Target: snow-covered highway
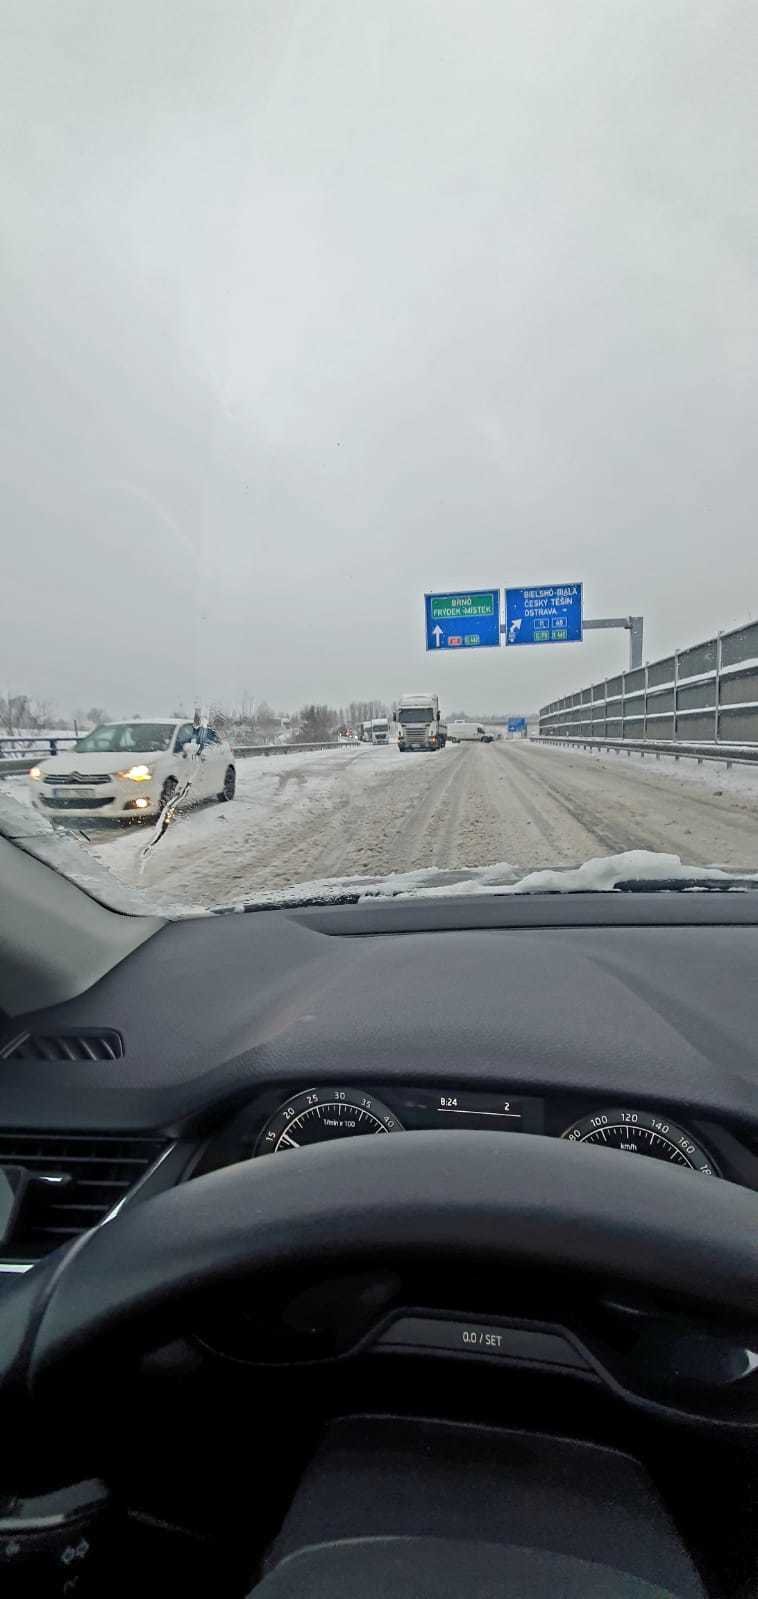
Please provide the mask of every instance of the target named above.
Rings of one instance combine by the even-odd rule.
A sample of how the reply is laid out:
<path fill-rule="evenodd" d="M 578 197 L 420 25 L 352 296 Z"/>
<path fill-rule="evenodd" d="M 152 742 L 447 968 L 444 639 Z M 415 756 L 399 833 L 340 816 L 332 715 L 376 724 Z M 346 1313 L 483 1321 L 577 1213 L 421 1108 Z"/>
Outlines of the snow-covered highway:
<path fill-rule="evenodd" d="M 758 771 L 647 758 L 589 754 L 506 740 L 488 745 L 458 745 L 435 754 L 400 755 L 395 746 L 283 755 L 238 762 L 238 797 L 229 805 L 212 804 L 180 814 L 144 864 L 139 860 L 150 829 L 90 829 L 90 849 L 124 882 L 193 905 L 225 904 L 307 880 L 428 868 L 476 867 L 504 861 L 525 868 L 578 864 L 589 857 L 640 849 L 679 854 L 685 862 L 758 869 Z"/>

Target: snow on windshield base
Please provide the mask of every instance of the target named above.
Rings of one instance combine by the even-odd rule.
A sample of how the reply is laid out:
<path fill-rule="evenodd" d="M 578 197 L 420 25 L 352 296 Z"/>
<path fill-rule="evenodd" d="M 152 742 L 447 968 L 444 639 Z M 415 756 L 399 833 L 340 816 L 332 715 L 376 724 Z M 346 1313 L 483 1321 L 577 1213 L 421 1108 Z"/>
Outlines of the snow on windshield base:
<path fill-rule="evenodd" d="M 447 871 L 430 869 L 391 874 L 383 877 L 358 876 L 303 882 L 286 889 L 257 895 L 240 903 L 214 907 L 214 911 L 244 911 L 251 907 L 282 906 L 315 902 L 327 904 L 345 900 L 443 898 L 455 896 L 609 892 L 626 883 L 680 882 L 684 885 L 705 882 L 732 884 L 735 873 L 716 866 L 695 867 L 684 865 L 678 855 L 633 849 L 614 856 L 593 858 L 576 867 L 525 872 L 523 868 L 504 862 L 478 869 Z M 758 874 L 740 873 L 741 881 L 758 882 Z"/>

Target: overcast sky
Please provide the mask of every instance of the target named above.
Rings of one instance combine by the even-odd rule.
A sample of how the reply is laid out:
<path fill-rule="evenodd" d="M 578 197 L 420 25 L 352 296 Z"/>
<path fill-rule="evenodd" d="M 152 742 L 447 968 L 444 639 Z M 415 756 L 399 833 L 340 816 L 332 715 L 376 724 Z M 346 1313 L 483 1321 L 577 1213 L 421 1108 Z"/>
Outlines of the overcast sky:
<path fill-rule="evenodd" d="M 0 689 L 52 697 L 63 711 L 100 702 L 117 714 L 171 710 L 178 700 L 266 697 L 281 705 L 437 688 L 448 707 L 528 709 L 617 668 L 625 657 L 625 634 L 589 635 L 586 643 L 428 660 L 423 651 L 422 592 L 454 586 L 584 580 L 586 615 L 644 612 L 649 657 L 758 614 L 758 11 L 753 0 L 121 0 L 6 0 L 0 11 L 0 111 L 3 169 Z"/>

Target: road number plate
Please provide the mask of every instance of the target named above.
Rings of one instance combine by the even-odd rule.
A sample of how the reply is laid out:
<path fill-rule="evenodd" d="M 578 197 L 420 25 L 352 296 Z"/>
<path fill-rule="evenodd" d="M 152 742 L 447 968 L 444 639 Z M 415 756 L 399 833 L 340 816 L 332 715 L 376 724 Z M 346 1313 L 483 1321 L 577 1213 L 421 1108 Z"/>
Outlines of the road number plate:
<path fill-rule="evenodd" d="M 53 798 L 70 799 L 91 800 L 96 797 L 95 790 L 90 787 L 55 787 L 53 790 Z"/>

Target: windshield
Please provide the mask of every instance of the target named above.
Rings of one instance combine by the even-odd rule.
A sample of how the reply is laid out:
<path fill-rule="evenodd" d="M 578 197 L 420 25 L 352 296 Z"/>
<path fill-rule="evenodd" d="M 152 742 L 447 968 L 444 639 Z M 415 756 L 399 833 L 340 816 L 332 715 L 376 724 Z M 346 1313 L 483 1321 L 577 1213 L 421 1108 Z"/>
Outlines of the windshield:
<path fill-rule="evenodd" d="M 77 753 L 97 753 L 113 751 L 146 752 L 168 750 L 173 736 L 175 724 L 129 722 L 98 727 L 77 741 L 75 747 Z"/>
<path fill-rule="evenodd" d="M 758 94 L 758 8 L 742 1 L 466 0 L 162 1 L 6 0 L 0 71 L 3 182 L 0 666 L 0 800 L 66 848 L 59 868 L 143 903 L 190 912 L 333 893 L 499 891 L 525 881 L 589 893 L 715 867 L 750 881 L 758 868 Z"/>

